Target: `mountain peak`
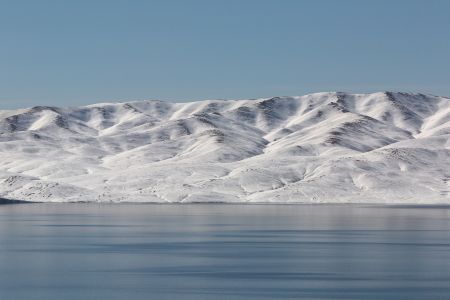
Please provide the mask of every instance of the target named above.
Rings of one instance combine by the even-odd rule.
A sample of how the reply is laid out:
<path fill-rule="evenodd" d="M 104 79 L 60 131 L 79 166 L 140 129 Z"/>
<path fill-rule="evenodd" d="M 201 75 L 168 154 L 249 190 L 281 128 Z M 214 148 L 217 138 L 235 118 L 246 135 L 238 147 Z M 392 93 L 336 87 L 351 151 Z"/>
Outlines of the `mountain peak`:
<path fill-rule="evenodd" d="M 235 201 L 256 202 L 344 202 L 447 203 L 450 199 L 449 173 L 450 167 L 450 99 L 423 94 L 386 91 L 368 94 L 354 94 L 343 92 L 327 92 L 296 96 L 271 97 L 252 100 L 209 100 L 185 103 L 175 103 L 153 100 L 95 104 L 73 108 L 38 106 L 29 109 L 0 111 L 0 149 L 2 156 L 0 167 L 0 198 L 34 201 L 132 201 L 155 202 Z"/>

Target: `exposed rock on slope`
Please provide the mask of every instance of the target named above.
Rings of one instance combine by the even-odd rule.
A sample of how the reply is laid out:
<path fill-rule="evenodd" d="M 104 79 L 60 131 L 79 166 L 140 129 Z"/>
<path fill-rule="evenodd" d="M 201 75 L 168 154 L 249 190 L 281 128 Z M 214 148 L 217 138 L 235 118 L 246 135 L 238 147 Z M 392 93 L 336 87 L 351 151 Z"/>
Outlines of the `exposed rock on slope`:
<path fill-rule="evenodd" d="M 370 94 L 319 93 L 297 97 L 279 97 L 268 99 L 231 101 L 213 100 L 185 103 L 172 103 L 157 101 L 99 104 L 76 108 L 37 107 L 12 111 L 0 111 L 0 198 L 34 201 L 130 201 L 153 202 L 239 201 L 262 202 L 365 202 L 410 203 L 450 203 L 450 99 L 429 95 L 387 92 Z"/>

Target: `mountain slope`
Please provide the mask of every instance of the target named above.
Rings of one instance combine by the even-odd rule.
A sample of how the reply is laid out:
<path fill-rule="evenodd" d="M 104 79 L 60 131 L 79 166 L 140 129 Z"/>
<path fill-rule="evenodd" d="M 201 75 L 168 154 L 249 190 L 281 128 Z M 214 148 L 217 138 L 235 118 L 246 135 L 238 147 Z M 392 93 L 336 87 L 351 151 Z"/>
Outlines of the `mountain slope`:
<path fill-rule="evenodd" d="M 187 103 L 171 103 L 159 101 L 97 104 L 76 108 L 38 107 L 9 111 L 0 111 L 0 198 L 34 201 L 115 201 L 160 202 L 234 201 L 257 202 L 363 202 L 402 203 L 450 203 L 450 98 L 419 94 L 385 92 L 370 94 L 321 93 L 295 97 L 281 97 L 253 100 L 211 100 Z"/>

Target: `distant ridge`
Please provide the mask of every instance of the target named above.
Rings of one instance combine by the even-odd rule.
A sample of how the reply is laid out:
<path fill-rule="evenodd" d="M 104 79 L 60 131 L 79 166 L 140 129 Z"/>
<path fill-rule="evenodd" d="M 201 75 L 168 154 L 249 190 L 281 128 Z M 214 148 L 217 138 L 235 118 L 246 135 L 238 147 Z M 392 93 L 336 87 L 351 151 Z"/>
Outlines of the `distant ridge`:
<path fill-rule="evenodd" d="M 417 93 L 383 92 L 368 94 L 352 94 L 340 92 L 325 92 L 296 97 L 279 97 L 250 100 L 209 100 L 186 103 L 173 103 L 154 100 L 118 103 L 103 103 L 74 108 L 64 108 L 41 106 L 25 109 L 0 111 L 0 198 L 31 201 L 170 202 L 268 202 L 345 203 L 349 202 L 376 203 L 450 203 L 450 98 Z"/>

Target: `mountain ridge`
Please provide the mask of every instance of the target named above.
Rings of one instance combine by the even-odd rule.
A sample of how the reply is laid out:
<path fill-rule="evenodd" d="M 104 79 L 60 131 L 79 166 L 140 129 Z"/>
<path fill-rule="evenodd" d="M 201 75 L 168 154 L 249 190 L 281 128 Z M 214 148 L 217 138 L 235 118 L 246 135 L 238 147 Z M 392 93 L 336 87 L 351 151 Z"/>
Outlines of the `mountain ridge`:
<path fill-rule="evenodd" d="M 292 202 L 435 203 L 449 203 L 450 199 L 450 98 L 418 93 L 382 92 L 367 94 L 353 94 L 341 92 L 325 92 L 298 96 L 264 98 L 252 100 L 209 100 L 181 103 L 175 103 L 153 100 L 95 104 L 78 107 L 35 106 L 31 108 L 14 110 L 0 110 L 0 198 L 32 201 L 169 202 Z"/>

